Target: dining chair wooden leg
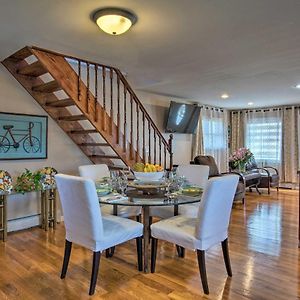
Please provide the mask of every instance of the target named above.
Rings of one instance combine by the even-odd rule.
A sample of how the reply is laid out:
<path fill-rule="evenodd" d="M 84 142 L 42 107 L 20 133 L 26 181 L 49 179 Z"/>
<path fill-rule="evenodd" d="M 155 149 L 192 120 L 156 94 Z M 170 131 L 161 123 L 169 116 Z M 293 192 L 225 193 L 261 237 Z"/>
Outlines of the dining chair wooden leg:
<path fill-rule="evenodd" d="M 114 255 L 115 247 L 111 247 L 111 248 L 106 249 L 106 258 L 110 258 Z"/>
<path fill-rule="evenodd" d="M 142 219 L 141 218 L 141 214 L 140 214 L 136 216 L 136 221 L 140 223 L 141 223 Z"/>
<path fill-rule="evenodd" d="M 72 242 L 69 242 L 67 239 L 65 242 L 65 248 L 63 264 L 61 274 L 61 279 L 65 278 L 67 271 L 70 257 L 71 253 L 72 246 Z"/>
<path fill-rule="evenodd" d="M 209 294 L 209 290 L 208 286 L 206 270 L 205 259 L 205 251 L 203 250 L 197 250 L 198 265 L 199 267 L 200 274 L 203 290 L 205 294 Z"/>
<path fill-rule="evenodd" d="M 232 277 L 232 272 L 230 260 L 228 244 L 228 240 L 227 238 L 223 241 L 222 242 L 222 248 L 224 260 L 228 276 Z"/>
<path fill-rule="evenodd" d="M 139 271 L 143 271 L 143 263 L 142 242 L 142 237 L 138 237 L 137 239 L 136 237 L 137 254 L 138 262 L 138 269 Z"/>
<path fill-rule="evenodd" d="M 185 257 L 185 248 L 178 245 L 176 245 L 176 249 L 177 251 L 178 257 L 183 258 Z"/>
<path fill-rule="evenodd" d="M 90 284 L 89 295 L 93 295 L 94 294 L 97 281 L 98 274 L 100 261 L 101 257 L 101 251 L 97 251 L 99 252 L 93 252 L 93 262 L 92 271 L 91 280 Z"/>
<path fill-rule="evenodd" d="M 157 250 L 157 246 L 158 240 L 154 238 L 152 238 L 151 247 L 151 273 L 154 273 L 155 271 L 156 262 Z"/>

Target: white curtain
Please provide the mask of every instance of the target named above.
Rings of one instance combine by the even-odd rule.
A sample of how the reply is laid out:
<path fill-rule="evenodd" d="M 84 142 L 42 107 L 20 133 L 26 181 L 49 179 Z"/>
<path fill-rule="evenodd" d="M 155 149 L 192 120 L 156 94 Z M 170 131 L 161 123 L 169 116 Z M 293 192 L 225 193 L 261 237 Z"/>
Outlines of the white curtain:
<path fill-rule="evenodd" d="M 277 168 L 280 174 L 282 173 L 282 160 L 283 152 L 282 154 L 283 109 L 279 108 L 278 109 L 250 110 L 245 112 L 245 145 L 254 155 L 255 159 L 259 166 L 271 166 Z"/>
<path fill-rule="evenodd" d="M 205 106 L 201 110 L 200 114 L 203 136 L 203 149 L 204 155 L 210 155 L 214 157 L 220 172 L 226 172 L 228 169 L 228 114 L 226 110 L 210 107 Z"/>

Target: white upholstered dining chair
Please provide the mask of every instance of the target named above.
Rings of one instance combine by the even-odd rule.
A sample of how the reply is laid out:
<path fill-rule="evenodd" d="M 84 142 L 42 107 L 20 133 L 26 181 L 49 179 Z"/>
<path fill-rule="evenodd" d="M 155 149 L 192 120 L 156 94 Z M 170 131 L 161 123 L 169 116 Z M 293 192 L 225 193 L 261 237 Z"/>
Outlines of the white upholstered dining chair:
<path fill-rule="evenodd" d="M 205 165 L 179 165 L 176 171 L 177 175 L 181 176 L 185 176 L 188 182 L 199 187 L 204 189 L 208 180 L 209 171 L 209 167 Z M 172 206 L 168 206 L 160 207 L 159 206 L 150 208 L 150 217 L 158 217 L 163 219 L 168 218 L 174 216 L 174 209 Z M 187 204 L 179 206 L 179 215 L 186 215 L 192 217 L 196 217 L 198 212 L 199 202 L 194 204 Z"/>
<path fill-rule="evenodd" d="M 138 256 L 138 269 L 142 271 L 142 245 L 143 225 L 138 222 L 124 218 L 108 215 L 102 216 L 94 182 L 92 180 L 74 176 L 59 174 L 55 177 L 60 198 L 64 217 L 64 221 L 66 232 L 66 238 L 65 251 L 63 265 L 61 275 L 61 279 L 65 278 L 71 253 L 72 243 L 75 243 L 93 251 L 93 260 L 92 273 L 89 294 L 94 294 L 96 285 L 100 260 L 102 251 L 132 239 L 136 239 Z"/>
<path fill-rule="evenodd" d="M 90 179 L 94 181 L 100 180 L 104 177 L 110 177 L 110 172 L 107 165 L 105 164 L 95 164 L 91 165 L 87 165 L 79 166 L 79 173 L 81 177 L 89 178 Z M 137 217 L 137 220 L 140 221 L 141 209 L 140 207 L 134 207 L 118 206 L 117 213 L 118 216 L 127 218 L 130 217 Z M 101 210 L 103 214 L 113 214 L 113 206 L 111 205 L 101 205 Z"/>
<path fill-rule="evenodd" d="M 164 240 L 192 250 L 197 250 L 198 263 L 203 289 L 205 294 L 209 294 L 209 290 L 207 280 L 205 260 L 205 251 L 216 244 L 221 243 L 222 247 L 225 264 L 228 276 L 232 276 L 228 247 L 228 229 L 233 201 L 239 178 L 237 175 L 229 175 L 227 176 L 217 177 L 209 179 L 200 203 L 198 214 L 196 218 L 181 215 L 160 221 L 151 225 L 152 244 L 151 251 L 151 272 L 155 272 L 156 257 L 157 249 L 157 239 Z"/>

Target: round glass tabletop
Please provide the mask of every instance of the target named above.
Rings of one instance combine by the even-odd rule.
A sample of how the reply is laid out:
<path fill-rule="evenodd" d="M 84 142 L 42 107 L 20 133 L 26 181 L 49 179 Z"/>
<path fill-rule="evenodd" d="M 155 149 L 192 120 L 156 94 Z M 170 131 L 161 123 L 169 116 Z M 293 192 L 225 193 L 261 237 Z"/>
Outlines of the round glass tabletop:
<path fill-rule="evenodd" d="M 170 198 L 167 197 L 162 194 L 152 195 L 147 195 L 135 193 L 131 194 L 130 192 L 127 197 L 120 196 L 110 196 L 108 195 L 104 197 L 99 196 L 99 202 L 102 204 L 120 205 L 125 206 L 169 206 L 180 205 L 196 203 L 201 201 L 202 192 L 199 196 L 176 195 Z"/>

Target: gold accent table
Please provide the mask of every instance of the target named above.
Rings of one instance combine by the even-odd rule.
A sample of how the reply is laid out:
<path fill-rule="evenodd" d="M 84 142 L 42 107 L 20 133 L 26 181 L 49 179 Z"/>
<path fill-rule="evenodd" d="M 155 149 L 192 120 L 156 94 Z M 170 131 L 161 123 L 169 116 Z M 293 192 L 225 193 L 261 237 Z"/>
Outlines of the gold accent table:
<path fill-rule="evenodd" d="M 2 234 L 2 238 L 3 242 L 5 242 L 7 238 L 7 194 L 0 194 L 0 234 Z"/>
<path fill-rule="evenodd" d="M 57 205 L 56 186 L 50 186 L 52 187 L 44 188 L 41 192 L 41 226 L 46 232 L 50 228 L 56 229 L 57 220 L 56 215 Z"/>
<path fill-rule="evenodd" d="M 39 191 L 41 194 L 41 228 L 46 231 L 50 228 L 56 229 L 57 218 L 56 217 L 57 201 L 56 190 L 56 186 L 50 186 Z M 20 194 L 14 191 L 10 193 L 0 193 L 0 238 L 1 236 L 4 243 L 7 239 L 7 198 L 9 195 Z"/>

